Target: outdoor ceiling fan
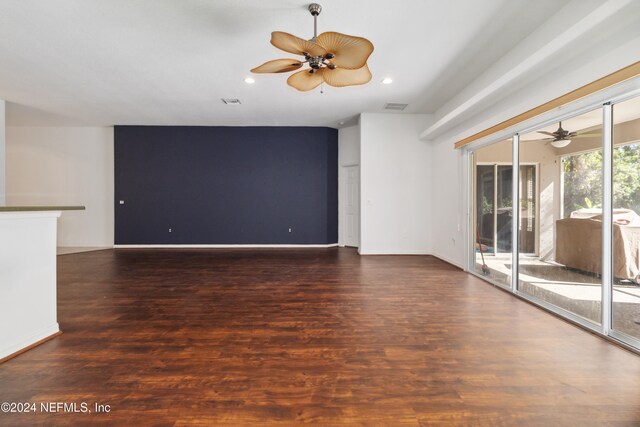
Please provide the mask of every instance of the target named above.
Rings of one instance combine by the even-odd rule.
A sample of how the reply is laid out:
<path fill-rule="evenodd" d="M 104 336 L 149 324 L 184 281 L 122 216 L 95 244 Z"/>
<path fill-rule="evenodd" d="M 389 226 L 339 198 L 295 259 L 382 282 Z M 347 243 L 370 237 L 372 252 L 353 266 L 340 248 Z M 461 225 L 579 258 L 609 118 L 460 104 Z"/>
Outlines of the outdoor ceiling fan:
<path fill-rule="evenodd" d="M 552 146 L 556 148 L 562 148 L 568 146 L 571 142 L 573 138 L 587 137 L 591 137 L 600 135 L 601 133 L 597 132 L 593 133 L 581 133 L 569 131 L 562 128 L 562 122 L 559 122 L 559 126 L 557 130 L 553 132 L 542 131 L 538 131 L 538 133 L 551 136 L 553 138 L 546 138 L 541 140 L 549 141 Z"/>
<path fill-rule="evenodd" d="M 314 19 L 314 36 L 309 40 L 305 40 L 285 32 L 276 31 L 271 33 L 271 43 L 276 47 L 287 52 L 303 56 L 305 60 L 297 59 L 278 59 L 266 62 L 250 71 L 254 73 L 282 73 L 296 70 L 308 63 L 309 68 L 294 73 L 286 80 L 289 85 L 300 91 L 309 91 L 324 83 L 336 87 L 340 87 L 365 84 L 371 80 L 372 76 L 367 64 L 368 59 L 374 49 L 373 44 L 365 38 L 348 35 L 336 32 L 327 32 L 317 35 L 317 18 L 323 8 L 318 4 L 314 3 L 309 5 L 308 9 Z"/>

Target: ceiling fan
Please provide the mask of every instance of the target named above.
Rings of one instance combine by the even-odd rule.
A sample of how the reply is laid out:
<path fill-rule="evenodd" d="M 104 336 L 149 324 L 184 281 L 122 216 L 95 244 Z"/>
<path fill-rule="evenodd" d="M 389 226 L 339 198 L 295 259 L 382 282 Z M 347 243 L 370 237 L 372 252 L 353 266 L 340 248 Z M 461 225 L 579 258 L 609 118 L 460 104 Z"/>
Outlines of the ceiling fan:
<path fill-rule="evenodd" d="M 573 131 L 573 132 L 566 130 L 562 128 L 562 122 L 559 122 L 559 126 L 557 130 L 553 132 L 542 131 L 538 131 L 538 133 L 551 136 L 553 138 L 546 138 L 541 140 L 551 141 L 550 143 L 553 147 L 558 148 L 562 148 L 568 146 L 571 142 L 573 138 L 588 137 L 597 136 L 601 134 L 597 132 L 595 133 L 580 133 Z"/>
<path fill-rule="evenodd" d="M 250 71 L 254 73 L 281 73 L 288 72 L 301 68 L 304 64 L 308 64 L 309 68 L 294 73 L 286 80 L 289 85 L 300 91 L 309 91 L 324 83 L 336 87 L 340 87 L 365 84 L 371 80 L 372 76 L 367 64 L 368 59 L 374 49 L 373 44 L 365 38 L 348 35 L 336 32 L 327 32 L 317 35 L 317 18 L 323 8 L 318 4 L 314 3 L 309 5 L 308 9 L 314 19 L 314 36 L 309 40 L 305 40 L 285 32 L 276 31 L 271 33 L 271 44 L 284 51 L 303 56 L 305 60 L 297 59 L 278 59 L 266 62 Z"/>

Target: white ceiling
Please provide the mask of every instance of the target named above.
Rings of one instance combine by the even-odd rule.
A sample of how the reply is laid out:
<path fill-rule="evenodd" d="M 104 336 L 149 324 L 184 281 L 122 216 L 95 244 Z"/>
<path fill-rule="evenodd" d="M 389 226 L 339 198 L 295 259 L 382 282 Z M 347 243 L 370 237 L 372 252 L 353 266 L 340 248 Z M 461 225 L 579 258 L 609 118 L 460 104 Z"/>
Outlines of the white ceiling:
<path fill-rule="evenodd" d="M 163 125 L 275 125 L 338 126 L 362 112 L 382 112 L 385 102 L 408 103 L 407 113 L 433 113 L 564 5 L 568 0 L 406 0 L 400 1 L 320 0 L 323 10 L 319 18 L 319 31 L 337 31 L 370 39 L 376 48 L 369 61 L 374 80 L 364 86 L 341 88 L 324 87 L 324 92 L 301 93 L 286 85 L 286 75 L 256 75 L 254 86 L 243 83 L 250 69 L 270 59 L 292 57 L 269 44 L 270 32 L 278 29 L 306 38 L 312 37 L 313 21 L 306 9 L 309 1 L 289 0 L 252 1 L 248 0 L 0 0 L 0 99 L 6 99 L 8 125 L 112 125 L 116 124 Z M 242 106 L 225 106 L 220 98 L 240 98 Z M 379 83 L 387 75 L 395 81 L 390 86 Z"/>

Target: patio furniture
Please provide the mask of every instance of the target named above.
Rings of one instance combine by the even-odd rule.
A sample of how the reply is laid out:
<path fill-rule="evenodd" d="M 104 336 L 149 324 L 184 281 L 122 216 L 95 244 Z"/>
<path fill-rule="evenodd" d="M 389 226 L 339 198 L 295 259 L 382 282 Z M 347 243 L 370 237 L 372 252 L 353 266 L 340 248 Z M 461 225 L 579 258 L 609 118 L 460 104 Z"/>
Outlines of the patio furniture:
<path fill-rule="evenodd" d="M 556 262 L 575 269 L 591 273 L 602 274 L 602 209 L 582 209 L 571 213 L 570 217 L 556 221 Z M 621 279 L 638 280 L 640 273 L 640 216 L 630 209 L 613 209 L 613 273 L 615 278 Z"/>

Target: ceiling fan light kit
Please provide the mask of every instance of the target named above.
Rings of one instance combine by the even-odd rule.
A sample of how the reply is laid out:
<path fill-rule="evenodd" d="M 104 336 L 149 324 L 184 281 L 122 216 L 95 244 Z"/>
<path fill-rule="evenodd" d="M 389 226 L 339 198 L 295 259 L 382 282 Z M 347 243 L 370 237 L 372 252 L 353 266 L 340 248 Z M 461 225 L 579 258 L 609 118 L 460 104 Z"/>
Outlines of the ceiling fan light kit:
<path fill-rule="evenodd" d="M 568 131 L 562 128 L 562 122 L 559 122 L 559 126 L 557 130 L 553 132 L 541 131 L 536 131 L 539 133 L 550 136 L 552 137 L 550 138 L 541 139 L 544 141 L 550 141 L 550 145 L 556 148 L 563 148 L 567 146 L 572 142 L 572 138 L 580 138 L 598 136 L 602 134 L 600 132 L 592 133 L 580 133 L 573 131 Z"/>
<path fill-rule="evenodd" d="M 558 148 L 563 148 L 567 146 L 571 143 L 571 140 L 569 139 L 557 139 L 559 140 L 554 140 L 550 143 L 553 147 Z"/>
<path fill-rule="evenodd" d="M 313 3 L 308 8 L 314 19 L 314 36 L 309 40 L 305 40 L 285 32 L 276 31 L 272 32 L 271 43 L 276 47 L 287 52 L 303 56 L 305 60 L 291 59 L 280 59 L 268 61 L 250 71 L 254 73 L 280 73 L 293 71 L 301 68 L 304 64 L 308 64 L 309 68 L 294 73 L 286 80 L 289 85 L 300 91 L 309 91 L 324 83 L 336 87 L 340 87 L 365 84 L 371 80 L 372 76 L 367 64 L 368 59 L 374 49 L 373 44 L 367 39 L 335 32 L 327 32 L 317 35 L 317 18 L 323 9 L 319 4 Z"/>

